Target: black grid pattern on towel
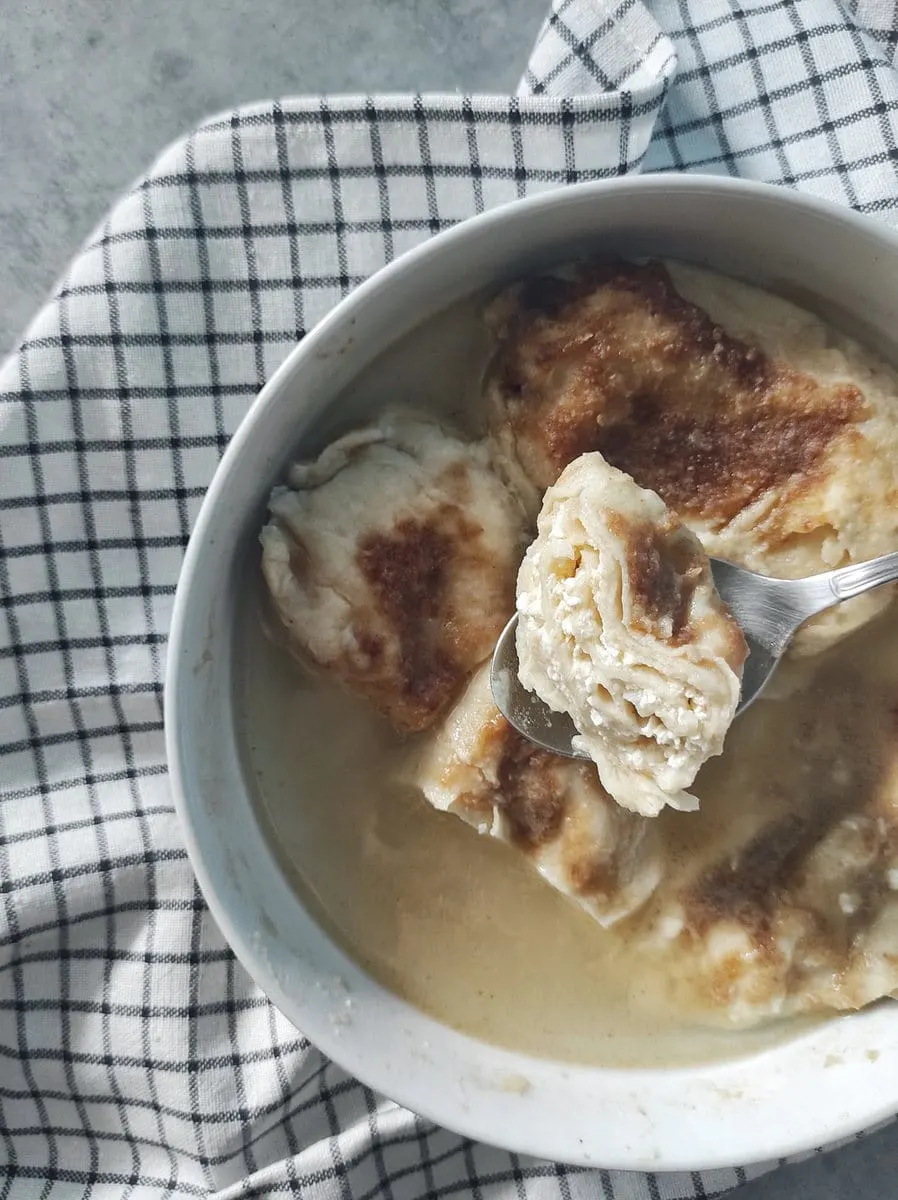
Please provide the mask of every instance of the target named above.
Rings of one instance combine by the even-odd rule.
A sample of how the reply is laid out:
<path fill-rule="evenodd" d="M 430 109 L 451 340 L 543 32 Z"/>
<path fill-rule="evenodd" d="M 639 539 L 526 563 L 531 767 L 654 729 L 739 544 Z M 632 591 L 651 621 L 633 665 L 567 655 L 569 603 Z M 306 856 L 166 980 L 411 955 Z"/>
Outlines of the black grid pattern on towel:
<path fill-rule="evenodd" d="M 115 206 L 0 372 L 0 1101 L 0 1200 L 16 1195 L 217 1196 L 294 1194 L 310 1197 L 541 1197 L 672 1198 L 719 1195 L 765 1167 L 677 1176 L 632 1176 L 571 1170 L 470 1143 L 376 1096 L 321 1057 L 258 992 L 228 951 L 198 892 L 185 858 L 168 791 L 161 730 L 161 684 L 172 601 L 186 539 L 220 455 L 256 392 L 298 339 L 353 287 L 390 259 L 474 212 L 542 189 L 644 169 L 728 172 L 785 182 L 898 222 L 896 14 L 893 2 L 730 3 L 720 0 L 555 0 L 516 97 L 315 98 L 258 105 L 210 121 L 164 153 L 143 181 Z"/>

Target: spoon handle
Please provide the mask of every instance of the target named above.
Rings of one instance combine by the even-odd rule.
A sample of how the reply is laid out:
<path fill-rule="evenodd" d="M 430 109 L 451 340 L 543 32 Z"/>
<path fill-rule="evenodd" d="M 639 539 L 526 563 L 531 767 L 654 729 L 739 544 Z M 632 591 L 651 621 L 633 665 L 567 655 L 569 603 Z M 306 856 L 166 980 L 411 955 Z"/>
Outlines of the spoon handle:
<path fill-rule="evenodd" d="M 849 599 L 881 585 L 898 580 L 898 552 L 893 552 L 865 562 L 848 566 L 831 572 L 828 578 L 833 594 L 838 601 Z"/>

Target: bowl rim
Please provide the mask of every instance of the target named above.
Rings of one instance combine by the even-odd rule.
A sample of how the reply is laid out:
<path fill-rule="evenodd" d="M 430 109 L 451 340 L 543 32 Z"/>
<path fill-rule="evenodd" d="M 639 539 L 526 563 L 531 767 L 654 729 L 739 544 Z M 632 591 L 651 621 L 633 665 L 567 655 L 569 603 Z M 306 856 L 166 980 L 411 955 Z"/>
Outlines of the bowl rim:
<path fill-rule="evenodd" d="M 322 932 L 318 956 L 328 953 L 328 972 L 308 960 L 303 969 L 333 982 L 333 967 L 351 980 L 376 1012 L 366 1031 L 407 1023 L 417 1041 L 430 1030 L 452 1052 L 475 1046 L 484 1077 L 439 1093 L 432 1080 L 441 1068 L 427 1054 L 401 1058 L 409 1074 L 404 1077 L 371 1060 L 357 1039 L 343 1036 L 323 1002 L 297 999 L 272 961 L 279 949 L 278 936 L 249 924 L 237 891 L 210 866 L 206 819 L 190 787 L 191 749 L 183 734 L 192 721 L 184 698 L 188 672 L 196 670 L 197 650 L 189 645 L 189 625 L 198 602 L 196 585 L 208 537 L 233 474 L 261 424 L 305 364 L 323 355 L 381 291 L 404 283 L 435 258 L 453 254 L 457 245 L 508 220 L 526 221 L 546 210 L 621 193 L 731 195 L 782 205 L 853 227 L 898 256 L 898 233 L 852 210 L 780 187 L 723 176 L 674 174 L 611 179 L 549 191 L 488 210 L 426 240 L 377 272 L 336 305 L 292 350 L 258 393 L 231 440 L 202 503 L 180 572 L 170 627 L 164 695 L 165 739 L 172 793 L 191 864 L 214 919 L 248 973 L 289 1020 L 296 1021 L 315 1045 L 363 1082 L 418 1113 L 463 1135 L 520 1153 L 610 1169 L 660 1171 L 710 1169 L 789 1155 L 854 1133 L 898 1111 L 898 1039 L 891 1006 L 877 1006 L 846 1018 L 829 1020 L 814 1049 L 842 1070 L 840 1084 L 847 1097 L 864 1098 L 865 1108 L 826 1114 L 811 1102 L 805 1110 L 762 1122 L 767 1131 L 763 1146 L 750 1135 L 751 1123 L 774 1098 L 764 1080 L 788 1078 L 800 1063 L 801 1048 L 811 1035 L 750 1057 L 695 1068 L 599 1068 L 533 1059 L 480 1042 L 429 1018 L 374 981 Z M 646 1118 L 632 1121 L 632 1137 L 615 1145 L 600 1137 L 597 1151 L 570 1132 L 541 1124 L 550 1079 L 559 1105 L 566 1086 L 579 1103 L 591 1097 L 616 1128 L 616 1102 Z M 698 1087 L 710 1112 L 716 1096 L 732 1115 L 727 1126 L 733 1135 L 728 1145 L 711 1145 L 701 1136 L 702 1152 L 690 1151 L 690 1129 L 697 1138 L 702 1112 L 678 1096 Z M 846 1022 L 867 1027 L 871 1038 L 885 1047 L 864 1062 L 856 1054 L 858 1037 L 843 1035 Z M 755 1081 L 741 1067 L 764 1061 Z M 873 1076 L 879 1089 L 884 1079 L 895 1080 L 890 1090 L 874 1091 Z M 285 898 L 290 887 L 284 879 L 273 882 Z M 566 1118 L 575 1125 L 578 1112 L 571 1106 Z M 313 927 L 318 924 L 297 899 Z M 526 1087 L 507 1086 L 521 1077 Z"/>

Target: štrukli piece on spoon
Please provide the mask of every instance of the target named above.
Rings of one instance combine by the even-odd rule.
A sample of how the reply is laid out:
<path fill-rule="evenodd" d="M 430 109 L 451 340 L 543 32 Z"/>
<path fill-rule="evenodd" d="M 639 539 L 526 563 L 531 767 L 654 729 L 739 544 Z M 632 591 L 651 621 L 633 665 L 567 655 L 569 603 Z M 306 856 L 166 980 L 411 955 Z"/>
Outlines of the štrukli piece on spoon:
<path fill-rule="evenodd" d="M 498 640 L 491 663 L 491 689 L 498 709 L 521 734 L 550 752 L 595 761 L 603 786 L 623 807 L 654 816 L 666 805 L 687 810 L 698 806 L 688 789 L 704 761 L 721 752 L 729 724 L 761 693 L 801 624 L 826 608 L 898 578 L 898 552 L 801 580 L 772 579 L 706 555 L 697 538 L 668 510 L 661 499 L 606 463 L 600 454 L 585 454 L 571 463 L 545 495 L 537 533 L 518 574 L 517 611 Z"/>

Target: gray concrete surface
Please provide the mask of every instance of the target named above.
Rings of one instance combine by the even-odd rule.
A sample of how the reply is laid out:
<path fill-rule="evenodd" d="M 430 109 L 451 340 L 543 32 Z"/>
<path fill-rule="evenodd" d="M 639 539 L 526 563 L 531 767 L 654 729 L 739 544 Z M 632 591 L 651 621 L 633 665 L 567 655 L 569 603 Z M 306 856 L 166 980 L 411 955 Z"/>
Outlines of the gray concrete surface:
<path fill-rule="evenodd" d="M 0 12 L 0 353 L 9 348 L 67 261 L 115 197 L 170 140 L 208 114 L 245 101 L 308 91 L 506 89 L 516 83 L 547 0 L 265 0 L 212 0 L 190 5 L 174 0 L 49 0 L 45 3 L 4 1 Z M 894 1200 L 898 1190 L 898 1124 L 838 1152 L 777 1173 L 742 1188 L 739 1200 Z"/>
<path fill-rule="evenodd" d="M 213 0 L 193 4 L 165 0 L 0 0 L 0 354 L 8 350 L 71 256 L 115 198 L 172 139 L 208 115 L 243 102 L 315 91 L 513 89 L 544 13 L 547 0 Z"/>

